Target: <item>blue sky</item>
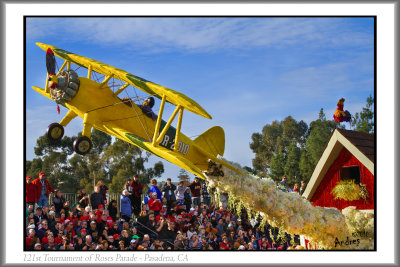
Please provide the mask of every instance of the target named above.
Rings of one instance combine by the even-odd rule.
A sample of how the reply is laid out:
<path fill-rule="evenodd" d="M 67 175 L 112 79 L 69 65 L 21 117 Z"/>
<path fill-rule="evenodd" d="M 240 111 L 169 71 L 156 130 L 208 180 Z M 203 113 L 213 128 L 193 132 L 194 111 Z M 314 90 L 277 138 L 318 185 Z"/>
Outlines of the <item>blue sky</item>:
<path fill-rule="evenodd" d="M 374 94 L 374 27 L 372 18 L 279 18 L 275 17 L 255 18 L 238 17 L 214 18 L 28 18 L 26 28 L 26 85 L 27 109 L 26 116 L 27 160 L 35 156 L 33 150 L 37 138 L 44 133 L 50 123 L 60 121 L 67 110 L 62 107 L 60 116 L 56 110 L 56 104 L 32 90 L 31 86 L 44 86 L 46 72 L 45 61 L 45 52 L 36 46 L 35 42 L 47 43 L 64 49 L 114 66 L 151 81 L 181 92 L 196 100 L 214 119 L 209 120 L 188 112 L 184 113 L 182 132 L 192 138 L 213 126 L 218 125 L 225 129 L 226 141 L 225 158 L 249 166 L 254 156 L 249 147 L 252 133 L 261 131 L 263 126 L 275 120 L 281 120 L 290 115 L 297 120 L 303 120 L 308 123 L 316 119 L 321 108 L 325 110 L 326 116 L 330 119 L 333 115 L 338 99 L 345 97 L 345 108 L 353 114 L 360 111 L 365 104 L 368 96 Z M 65 130 L 65 135 L 72 136 L 82 130 L 82 119 L 76 117 Z M 178 176 L 179 168 L 163 160 L 166 171 L 161 180 Z M 147 96 L 140 91 L 130 87 L 127 93 Z M 175 107 L 168 105 L 164 116 L 169 115 Z M 152 156 L 152 162 L 160 160 L 156 156 Z M 161 101 L 156 101 L 157 107 Z"/>

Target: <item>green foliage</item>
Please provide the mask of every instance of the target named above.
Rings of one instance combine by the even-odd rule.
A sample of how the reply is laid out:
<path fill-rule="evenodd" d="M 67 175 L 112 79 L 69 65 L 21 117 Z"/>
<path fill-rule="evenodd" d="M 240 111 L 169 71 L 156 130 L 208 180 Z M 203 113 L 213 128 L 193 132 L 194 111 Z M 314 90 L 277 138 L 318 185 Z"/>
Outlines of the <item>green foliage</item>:
<path fill-rule="evenodd" d="M 303 121 L 298 122 L 290 116 L 287 116 L 282 122 L 275 121 L 264 126 L 261 133 L 253 133 L 250 147 L 255 154 L 255 157 L 252 162 L 254 170 L 257 171 L 260 177 L 267 177 L 269 173 L 276 178 L 284 174 L 285 170 L 286 160 L 288 156 L 288 148 L 293 141 L 299 149 L 300 148 L 304 147 L 307 136 L 308 128 L 307 124 Z"/>
<path fill-rule="evenodd" d="M 26 176 L 28 176 L 32 178 L 32 179 L 36 179 L 38 176 L 39 172 L 43 171 L 42 170 L 43 162 L 41 158 L 35 158 L 31 161 L 26 161 Z"/>
<path fill-rule="evenodd" d="M 112 182 L 109 186 L 110 191 L 116 193 L 121 193 L 128 177 L 130 176 L 130 174 L 127 170 L 121 169 L 120 169 L 117 174 L 117 175 L 113 177 Z"/>
<path fill-rule="evenodd" d="M 314 169 L 314 163 L 313 163 L 310 155 L 306 149 L 302 149 L 300 159 L 299 166 L 300 175 L 304 181 L 309 181 L 310 178 Z"/>
<path fill-rule="evenodd" d="M 284 155 L 282 151 L 279 151 L 271 160 L 270 167 L 271 177 L 274 179 L 278 179 L 284 175 L 285 159 Z"/>
<path fill-rule="evenodd" d="M 300 153 L 300 149 L 295 141 L 292 141 L 292 142 L 287 149 L 287 157 L 286 162 L 284 168 L 284 172 L 291 183 L 296 183 L 300 182 L 301 178 L 300 177 L 299 165 Z"/>
<path fill-rule="evenodd" d="M 318 115 L 318 119 L 311 122 L 309 126 L 303 121 L 298 122 L 288 115 L 282 122 L 274 121 L 270 124 L 265 125 L 261 133 L 253 133 L 250 147 L 255 154 L 253 161 L 253 168 L 257 171 L 260 177 L 267 177 L 269 173 L 271 177 L 275 179 L 280 179 L 283 175 L 287 176 L 289 184 L 299 183 L 302 180 L 308 181 L 311 176 L 315 166 L 318 161 L 331 134 L 338 125 L 332 120 L 327 120 L 322 108 Z"/>
<path fill-rule="evenodd" d="M 179 181 L 183 181 L 184 182 L 184 186 L 187 186 L 190 182 L 190 175 L 186 170 L 182 169 L 181 168 L 178 175 Z"/>
<path fill-rule="evenodd" d="M 308 153 L 311 158 L 311 163 L 315 166 L 323 152 L 325 145 L 328 141 L 333 131 L 337 126 L 335 121 L 331 120 L 326 120 L 325 115 L 322 108 L 319 114 L 319 119 L 310 123 L 310 132 L 308 138 L 306 142 L 306 148 Z"/>
<path fill-rule="evenodd" d="M 370 96 L 366 99 L 367 103 L 365 107 L 364 106 L 360 113 L 355 113 L 354 117 L 352 119 L 352 127 L 354 127 L 356 131 L 358 131 L 368 133 L 374 133 L 374 97 Z"/>

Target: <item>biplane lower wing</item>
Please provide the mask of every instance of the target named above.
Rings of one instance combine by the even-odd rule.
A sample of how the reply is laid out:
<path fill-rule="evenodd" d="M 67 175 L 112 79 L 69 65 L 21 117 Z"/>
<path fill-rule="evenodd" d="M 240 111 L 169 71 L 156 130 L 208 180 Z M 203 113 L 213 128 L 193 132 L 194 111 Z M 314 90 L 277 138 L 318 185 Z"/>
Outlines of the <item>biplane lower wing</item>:
<path fill-rule="evenodd" d="M 129 133 L 124 135 L 132 142 L 137 146 L 168 161 L 186 170 L 203 179 L 207 179 L 206 178 L 200 169 L 187 159 L 181 156 L 177 153 L 160 146 L 154 147 L 151 142 L 148 142 L 141 138 Z"/>

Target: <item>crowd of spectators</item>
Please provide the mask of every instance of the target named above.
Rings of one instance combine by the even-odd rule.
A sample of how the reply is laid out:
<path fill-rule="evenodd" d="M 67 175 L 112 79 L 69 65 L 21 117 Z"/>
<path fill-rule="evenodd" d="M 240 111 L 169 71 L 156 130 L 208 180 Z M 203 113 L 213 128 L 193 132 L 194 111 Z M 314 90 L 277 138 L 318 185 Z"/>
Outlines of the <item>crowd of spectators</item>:
<path fill-rule="evenodd" d="M 127 181 L 121 195 L 120 208 L 115 200 L 105 205 L 105 193 L 108 189 L 102 183 L 96 186 L 93 193 L 89 196 L 83 188 L 80 192 L 77 205 L 73 205 L 65 200 L 61 191 L 56 189 L 52 205 L 38 205 L 38 192 L 33 199 L 27 197 L 25 250 L 71 250 L 75 251 L 98 250 L 116 251 L 155 250 L 273 250 L 304 249 L 299 243 L 298 237 L 285 234 L 285 238 L 279 236 L 278 229 L 273 228 L 269 225 L 260 226 L 260 219 L 256 220 L 248 217 L 244 209 L 239 216 L 236 212 L 229 209 L 227 201 L 216 203 L 213 192 L 209 192 L 207 181 L 202 182 L 196 177 L 193 182 L 185 186 L 183 180 L 176 186 L 169 179 L 159 187 L 156 180 L 151 181 L 150 188 L 142 198 L 143 188 L 135 175 Z"/>

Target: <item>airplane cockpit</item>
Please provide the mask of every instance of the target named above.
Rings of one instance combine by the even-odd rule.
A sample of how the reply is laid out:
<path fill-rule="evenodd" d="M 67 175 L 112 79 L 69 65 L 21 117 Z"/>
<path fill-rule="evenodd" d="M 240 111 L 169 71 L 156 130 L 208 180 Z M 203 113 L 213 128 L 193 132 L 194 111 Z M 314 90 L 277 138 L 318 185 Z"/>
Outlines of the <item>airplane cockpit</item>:
<path fill-rule="evenodd" d="M 153 97 L 149 97 L 143 101 L 142 105 L 138 105 L 138 106 L 146 116 L 153 119 L 153 120 L 157 120 L 157 115 L 153 112 L 152 108 L 154 105 L 155 101 Z M 132 99 L 128 97 L 125 97 L 120 100 L 123 102 L 123 103 L 131 107 L 132 107 Z"/>

